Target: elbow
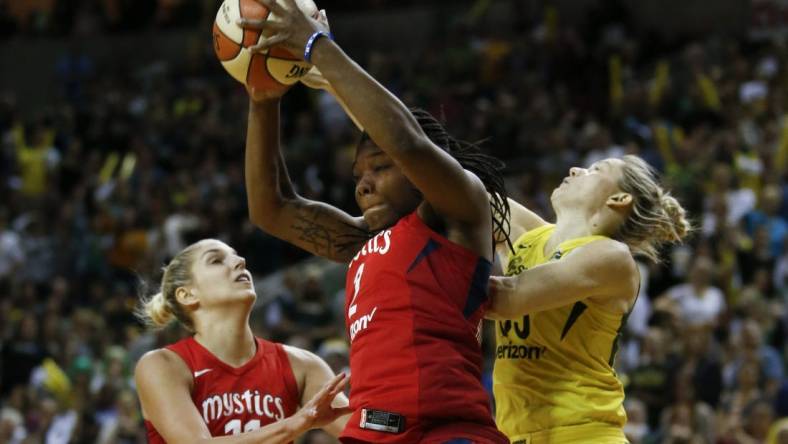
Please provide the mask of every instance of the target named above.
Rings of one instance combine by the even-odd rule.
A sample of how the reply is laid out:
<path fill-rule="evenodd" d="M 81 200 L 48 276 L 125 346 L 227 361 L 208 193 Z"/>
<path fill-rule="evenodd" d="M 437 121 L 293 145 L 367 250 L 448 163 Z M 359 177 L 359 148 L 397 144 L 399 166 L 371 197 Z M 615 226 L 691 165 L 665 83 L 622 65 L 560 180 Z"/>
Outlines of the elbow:
<path fill-rule="evenodd" d="M 528 314 L 526 307 L 516 307 L 509 305 L 493 303 L 489 308 L 485 316 L 488 319 L 496 321 L 503 321 L 513 319 L 517 319 Z"/>
<path fill-rule="evenodd" d="M 512 286 L 512 282 L 511 278 L 501 277 L 490 277 L 490 293 L 491 301 L 486 314 L 486 318 L 494 320 L 505 320 L 515 318 L 522 315 L 521 311 L 523 308 L 519 302 L 523 302 L 513 294 L 515 289 Z"/>
<path fill-rule="evenodd" d="M 280 213 L 283 206 L 283 201 L 279 199 L 262 200 L 260 199 L 256 200 L 248 199 L 248 217 L 251 222 L 258 227 L 268 232 L 272 226 L 275 225 L 277 218 Z"/>
<path fill-rule="evenodd" d="M 254 225 L 264 230 L 267 223 L 264 211 L 257 209 L 253 208 L 250 203 L 249 208 L 248 217 L 250 221 Z"/>

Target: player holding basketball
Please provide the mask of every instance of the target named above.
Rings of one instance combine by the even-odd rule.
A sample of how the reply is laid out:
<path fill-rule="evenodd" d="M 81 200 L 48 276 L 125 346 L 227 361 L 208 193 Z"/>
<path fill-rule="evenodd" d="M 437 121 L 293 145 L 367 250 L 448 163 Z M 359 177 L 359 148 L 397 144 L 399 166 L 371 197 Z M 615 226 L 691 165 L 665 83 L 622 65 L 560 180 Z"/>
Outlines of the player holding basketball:
<path fill-rule="evenodd" d="M 252 90 L 246 151 L 246 179 L 251 220 L 265 231 L 322 257 L 349 263 L 346 285 L 346 324 L 351 343 L 351 417 L 341 438 L 344 443 L 509 443 L 492 421 L 488 396 L 480 382 L 482 359 L 478 336 L 487 296 L 487 285 L 493 253 L 493 224 L 502 229 L 501 218 L 491 218 L 491 194 L 496 216 L 508 213 L 499 162 L 481 154 L 476 146 L 453 140 L 436 120 L 424 111 L 411 112 L 395 97 L 373 79 L 328 38 L 317 33 L 320 25 L 296 9 L 294 0 L 278 3 L 260 1 L 277 15 L 280 21 L 240 22 L 244 27 L 274 31 L 256 50 L 279 44 L 296 54 L 306 53 L 367 132 L 358 146 L 353 169 L 356 180 L 355 197 L 364 217 L 353 217 L 325 203 L 306 200 L 294 192 L 279 148 L 279 98 L 272 93 Z"/>
<path fill-rule="evenodd" d="M 515 252 L 501 251 L 507 276 L 491 278 L 493 301 L 488 316 L 497 319 L 497 344 L 494 383 L 497 425 L 514 443 L 614 444 L 627 442 L 622 429 L 626 421 L 623 388 L 612 367 L 619 335 L 638 293 L 639 275 L 633 253 L 656 261 L 659 243 L 680 241 L 690 229 L 681 205 L 661 188 L 652 169 L 637 156 L 626 156 L 620 159 L 606 159 L 587 168 L 572 168 L 569 175 L 553 193 L 551 199 L 557 218 L 556 224 L 549 224 L 527 209 L 513 202 L 511 226 Z"/>
<path fill-rule="evenodd" d="M 253 337 L 248 319 L 256 296 L 250 273 L 246 270 L 244 259 L 223 242 L 208 238 L 183 249 L 165 268 L 159 294 L 144 300 L 140 315 L 151 325 L 162 327 L 174 318 L 195 334 L 170 346 L 147 353 L 137 364 L 135 378 L 150 443 L 286 443 L 312 428 L 320 427 L 336 436 L 343 429 L 349 408 L 330 406 L 334 398 L 339 405 L 348 405 L 341 391 L 347 380 L 344 373 L 335 377 L 326 363 L 310 352 Z"/>

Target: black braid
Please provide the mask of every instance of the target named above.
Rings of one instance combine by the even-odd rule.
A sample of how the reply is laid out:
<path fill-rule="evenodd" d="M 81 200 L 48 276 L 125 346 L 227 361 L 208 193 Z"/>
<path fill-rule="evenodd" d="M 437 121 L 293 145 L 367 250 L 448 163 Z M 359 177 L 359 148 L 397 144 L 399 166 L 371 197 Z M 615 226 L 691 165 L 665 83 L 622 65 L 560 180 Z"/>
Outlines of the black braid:
<path fill-rule="evenodd" d="M 451 137 L 441 123 L 427 111 L 419 108 L 411 108 L 410 111 L 429 139 L 438 146 L 446 151 L 461 164 L 463 168 L 475 174 L 483 183 L 490 196 L 491 213 L 493 224 L 493 236 L 496 244 L 505 242 L 511 251 L 514 252 L 513 246 L 510 239 L 510 210 L 502 172 L 505 167 L 504 162 L 492 156 L 483 153 L 477 143 L 472 143 L 455 139 Z M 370 140 L 368 134 L 363 131 L 360 143 Z"/>
<path fill-rule="evenodd" d="M 490 196 L 491 213 L 493 224 L 493 236 L 495 243 L 505 242 L 512 252 L 513 248 L 510 238 L 510 210 L 503 176 L 504 162 L 492 156 L 483 153 L 478 144 L 454 139 L 437 119 L 425 110 L 418 108 L 411 108 L 410 111 L 430 140 L 450 154 L 454 158 L 467 170 L 475 174 L 483 183 Z"/>
<path fill-rule="evenodd" d="M 451 136 L 437 119 L 425 110 L 411 107 L 410 111 L 430 140 L 450 154 L 467 170 L 475 174 L 483 183 L 490 196 L 490 202 L 493 225 L 493 235 L 495 243 L 505 242 L 512 252 L 513 248 L 510 238 L 510 210 L 503 176 L 504 162 L 492 156 L 483 153 L 478 144 L 455 139 Z"/>

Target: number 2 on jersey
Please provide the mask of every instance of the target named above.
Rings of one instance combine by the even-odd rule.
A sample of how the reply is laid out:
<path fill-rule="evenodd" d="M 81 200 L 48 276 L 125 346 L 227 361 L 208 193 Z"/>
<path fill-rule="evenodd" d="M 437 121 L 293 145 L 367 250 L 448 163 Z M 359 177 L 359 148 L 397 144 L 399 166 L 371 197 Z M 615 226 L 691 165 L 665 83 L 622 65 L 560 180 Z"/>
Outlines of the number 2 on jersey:
<path fill-rule="evenodd" d="M 360 288 L 362 275 L 364 270 L 364 264 L 362 263 L 359 267 L 354 278 L 354 293 L 348 311 L 348 318 L 353 316 L 357 310 L 357 305 L 354 303 L 359 292 Z"/>

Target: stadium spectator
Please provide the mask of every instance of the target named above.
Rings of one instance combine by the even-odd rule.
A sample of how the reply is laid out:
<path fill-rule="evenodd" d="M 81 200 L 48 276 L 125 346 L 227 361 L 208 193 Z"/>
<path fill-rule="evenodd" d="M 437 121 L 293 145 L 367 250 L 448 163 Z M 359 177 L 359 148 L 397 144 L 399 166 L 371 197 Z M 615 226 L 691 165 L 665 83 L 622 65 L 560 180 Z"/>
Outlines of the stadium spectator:
<path fill-rule="evenodd" d="M 678 38 L 669 44 L 634 34 L 631 19 L 610 19 L 601 9 L 582 26 L 529 2 L 489 2 L 512 5 L 515 25 L 490 31 L 484 13 L 436 14 L 435 33 L 415 50 L 380 49 L 366 54 L 343 40 L 373 74 L 407 102 L 446 117 L 450 132 L 467 141 L 490 137 L 482 146 L 507 162 L 512 197 L 549 216 L 549 189 L 573 165 L 610 153 L 636 153 L 660 169 L 698 227 L 693 240 L 664 254 L 667 260 L 641 274 L 647 285 L 636 327 L 621 343 L 619 374 L 629 382 L 631 441 L 658 443 L 663 429 L 698 431 L 696 409 L 680 407 L 673 386 L 679 383 L 716 411 L 717 443 L 762 441 L 771 424 L 775 438 L 787 417 L 788 309 L 788 187 L 787 52 L 782 41 L 719 37 L 694 41 Z M 128 368 L 146 351 L 178 340 L 180 332 L 145 333 L 130 315 L 137 293 L 137 274 L 153 276 L 173 253 L 200 237 L 218 237 L 238 247 L 256 276 L 290 274 L 293 288 L 273 294 L 261 291 L 254 329 L 283 342 L 300 341 L 339 368 L 346 366 L 347 355 L 336 340 L 347 337 L 336 314 L 314 310 L 319 305 L 334 306 L 340 280 L 323 279 L 306 293 L 307 275 L 333 272 L 328 264 L 298 265 L 307 255 L 260 232 L 247 223 L 242 168 L 246 94 L 217 64 L 207 38 L 184 63 L 139 64 L 135 53 L 120 65 L 75 51 L 52 63 L 58 82 L 46 103 L 35 103 L 7 83 L 0 87 L 0 436 L 0 443 L 40 439 L 67 429 L 75 442 L 138 442 L 142 424 L 129 400 Z M 293 181 L 300 192 L 354 209 L 347 150 L 327 149 L 354 145 L 355 129 L 329 96 L 295 87 L 283 109 L 283 133 Z M 53 1 L 54 9 L 23 14 L 0 1 L 0 44 L 48 36 L 104 39 L 175 27 L 204 34 L 215 12 L 215 2 L 173 1 L 168 12 L 149 0 L 131 15 L 102 6 L 138 3 Z M 304 339 L 285 326 L 288 322 L 320 327 L 321 333 Z M 341 11 L 358 10 L 358 2 L 337 2 Z M 683 287 L 672 306 L 662 294 Z M 174 20 L 187 3 L 195 14 Z M 306 442 L 332 442 L 316 432 Z M 370 9 L 393 8 L 391 2 L 378 1 Z M 430 2 L 398 1 L 397 7 Z M 29 9 L 39 2 L 13 2 Z M 693 282 L 706 289 L 702 299 Z M 714 299 L 714 307 L 698 303 Z"/>

